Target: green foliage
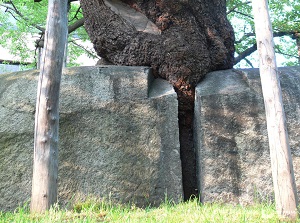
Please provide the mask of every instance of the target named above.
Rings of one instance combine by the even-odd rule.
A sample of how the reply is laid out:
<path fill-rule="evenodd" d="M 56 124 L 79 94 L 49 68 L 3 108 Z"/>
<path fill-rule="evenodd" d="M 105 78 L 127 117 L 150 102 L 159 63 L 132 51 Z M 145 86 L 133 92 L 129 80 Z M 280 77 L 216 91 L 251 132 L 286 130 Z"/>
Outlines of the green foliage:
<path fill-rule="evenodd" d="M 1 7 L 0 24 L 1 22 L 0 33 L 1 38 L 0 45 L 5 48 L 9 49 L 11 54 L 20 56 L 22 62 L 29 61 L 31 60 L 27 58 L 33 58 L 34 52 L 28 43 L 28 38 L 34 38 L 40 31 L 32 26 L 32 23 L 42 27 L 46 25 L 45 24 L 47 12 L 47 2 L 43 1 L 38 4 L 34 4 L 34 2 L 30 0 L 13 0 L 14 5 L 8 4 L 3 4 L 7 1 L 1 1 Z M 17 9 L 16 13 L 12 12 Z M 6 12 L 4 12 L 5 8 L 6 5 Z M 38 11 L 40 13 L 34 13 Z"/>
<path fill-rule="evenodd" d="M 269 3 L 270 14 L 273 28 L 275 45 L 275 52 L 281 55 L 276 57 L 279 58 L 280 65 L 299 65 L 295 35 L 296 33 L 300 32 L 300 2 L 295 0 L 284 0 L 282 1 L 270 0 Z M 256 43 L 255 36 L 255 32 L 252 11 L 251 1 L 243 0 L 227 0 L 227 7 L 228 17 L 235 31 L 236 43 L 236 51 L 238 55 L 251 47 Z M 244 66 L 250 66 L 253 64 L 257 67 L 257 58 L 252 55 L 246 56 L 246 61 L 239 63 L 236 67 Z"/>
<path fill-rule="evenodd" d="M 0 213 L 0 222 L 84 222 L 128 222 L 132 223 L 149 222 L 157 223 L 161 222 L 172 223 L 196 222 L 207 223 L 214 222 L 225 223 L 230 222 L 235 223 L 274 222 L 279 222 L 274 205 L 264 204 L 257 204 L 249 207 L 237 206 L 226 204 L 199 204 L 197 200 L 195 199 L 186 203 L 174 204 L 171 202 L 167 202 L 156 208 L 147 207 L 143 209 L 139 208 L 134 205 L 118 205 L 105 202 L 88 201 L 76 204 L 72 210 L 62 210 L 58 207 L 51 208 L 49 211 L 41 215 L 33 214 L 29 214 L 28 207 L 20 208 L 13 213 Z"/>
<path fill-rule="evenodd" d="M 36 63 L 37 53 L 35 45 L 37 41 L 43 37 L 43 33 L 45 29 L 48 5 L 48 1 L 43 1 L 36 3 L 32 0 L 0 0 L 0 35 L 1 37 L 0 46 L 9 50 L 10 54 L 14 55 L 20 58 L 20 63 L 28 62 L 32 62 Z M 78 56 L 84 54 L 94 57 L 97 55 L 91 50 L 86 51 L 73 44 L 68 47 L 69 51 L 68 53 L 70 64 L 68 65 L 76 65 L 75 61 Z M 69 35 L 69 42 L 85 42 L 90 40 L 84 28 L 80 27 Z M 71 4 L 68 16 L 69 16 L 69 26 L 83 17 L 79 4 L 75 2 Z M 5 57 L 0 59 L 6 59 Z"/>

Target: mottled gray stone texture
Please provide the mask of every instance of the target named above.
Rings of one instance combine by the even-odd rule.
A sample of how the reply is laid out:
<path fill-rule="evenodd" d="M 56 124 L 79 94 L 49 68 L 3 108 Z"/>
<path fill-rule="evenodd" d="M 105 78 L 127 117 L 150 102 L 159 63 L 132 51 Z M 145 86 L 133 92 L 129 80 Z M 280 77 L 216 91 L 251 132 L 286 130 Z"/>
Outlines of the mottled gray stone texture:
<path fill-rule="evenodd" d="M 177 202 L 182 199 L 182 183 L 177 112 L 177 97 L 171 85 L 160 79 L 153 79 L 149 67 L 130 67 L 104 66 L 102 67 L 81 67 L 65 69 L 62 78 L 61 86 L 60 109 L 59 177 L 59 202 L 66 205 L 87 198 L 105 198 L 120 202 L 130 202 L 142 206 L 151 204 L 156 206 L 167 197 Z M 30 199 L 33 155 L 34 118 L 38 71 L 28 71 L 24 72 L 0 74 L 0 210 L 12 210 Z"/>
<path fill-rule="evenodd" d="M 81 67 L 66 69 L 62 78 L 60 105 L 59 183 L 59 203 L 66 205 L 88 198 L 106 198 L 118 202 L 132 202 L 140 206 L 157 205 L 167 197 L 177 202 L 182 200 L 182 178 L 179 145 L 178 116 L 177 112 L 178 108 L 177 97 L 171 85 L 160 79 L 153 79 L 148 67 L 131 67 L 103 66 L 101 67 Z M 228 70 L 209 73 L 196 89 L 195 108 L 195 142 L 198 159 L 198 178 L 201 200 L 205 202 L 226 202 L 238 204 L 252 204 L 259 201 L 274 200 L 264 105 L 258 68 L 245 70 Z M 35 104 L 38 72 L 34 71 L 0 74 L 0 210 L 12 210 L 30 199 L 32 171 Z M 300 67 L 279 68 L 284 104 L 298 192 L 300 191 Z"/>
<path fill-rule="evenodd" d="M 246 70 L 230 70 L 213 72 L 207 75 L 205 79 L 197 86 L 196 91 L 195 122 L 195 130 L 196 134 L 195 139 L 198 156 L 198 178 L 201 195 L 201 200 L 205 202 L 226 202 L 244 204 L 251 204 L 258 201 L 274 199 L 272 181 L 271 170 L 264 105 L 259 74 L 259 69 L 248 69 Z M 300 67 L 287 67 L 285 68 L 279 68 L 279 72 L 287 121 L 287 125 L 293 159 L 298 195 L 300 191 Z"/>

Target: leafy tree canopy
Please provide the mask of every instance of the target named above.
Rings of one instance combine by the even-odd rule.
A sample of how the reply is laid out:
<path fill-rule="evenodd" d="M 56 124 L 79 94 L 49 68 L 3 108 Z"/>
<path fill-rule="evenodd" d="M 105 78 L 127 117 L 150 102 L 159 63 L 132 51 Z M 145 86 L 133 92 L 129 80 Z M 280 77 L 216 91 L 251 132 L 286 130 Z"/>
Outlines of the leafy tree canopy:
<path fill-rule="evenodd" d="M 47 13 L 47 0 L 36 2 L 33 0 L 0 0 L 0 34 L 1 38 L 0 45 L 5 48 L 10 50 L 11 54 L 20 56 L 21 62 L 31 61 L 36 61 L 37 53 L 35 46 L 42 46 L 43 42 L 43 34 L 45 30 L 45 25 Z M 276 46 L 277 58 L 283 66 L 299 65 L 300 43 L 300 2 L 297 0 L 281 0 L 283 1 L 270 0 L 269 4 L 273 27 Z M 254 67 L 258 66 L 255 54 L 256 50 L 256 44 L 252 12 L 251 1 L 243 0 L 227 0 L 227 11 L 228 17 L 234 27 L 236 39 L 236 56 L 235 61 L 236 67 Z M 82 44 L 90 40 L 83 26 L 83 16 L 78 1 L 73 0 L 69 0 L 70 4 L 69 17 L 69 36 L 68 43 L 69 66 L 75 66 L 75 61 L 79 56 L 84 54 L 90 57 L 96 57 L 95 52 Z"/>
<path fill-rule="evenodd" d="M 300 41 L 300 2 L 297 0 L 281 0 L 283 1 L 270 0 L 269 2 L 270 14 L 274 33 L 275 49 L 277 56 L 277 60 L 280 61 L 283 66 L 299 65 Z M 247 67 L 258 66 L 256 56 L 254 58 L 252 53 L 256 51 L 256 44 L 252 11 L 251 1 L 243 0 L 227 0 L 227 11 L 228 17 L 234 27 L 236 40 L 235 45 L 237 54 L 235 60 L 237 67 Z"/>
<path fill-rule="evenodd" d="M 0 0 L 0 35 L 1 37 L 0 46 L 9 50 L 11 54 L 20 57 L 20 62 L 32 62 L 36 63 L 38 55 L 37 48 L 43 46 L 43 40 L 45 29 L 48 5 L 48 1 L 44 0 L 45 1 L 34 2 L 34 0 Z M 75 61 L 79 56 L 84 54 L 90 57 L 96 57 L 96 55 L 92 49 L 87 48 L 85 43 L 89 41 L 89 38 L 83 26 L 83 16 L 78 1 L 69 0 L 70 4 L 68 18 L 69 18 L 68 57 L 68 66 L 72 66 L 76 65 Z"/>

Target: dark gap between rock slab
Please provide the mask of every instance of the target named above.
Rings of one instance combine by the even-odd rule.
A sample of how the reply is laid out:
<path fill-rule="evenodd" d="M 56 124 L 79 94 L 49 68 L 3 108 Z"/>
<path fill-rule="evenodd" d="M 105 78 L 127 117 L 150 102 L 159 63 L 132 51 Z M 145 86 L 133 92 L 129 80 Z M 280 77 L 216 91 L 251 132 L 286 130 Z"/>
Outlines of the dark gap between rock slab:
<path fill-rule="evenodd" d="M 187 89 L 175 89 L 178 99 L 178 112 L 179 130 L 180 152 L 181 161 L 182 169 L 182 178 L 184 197 L 184 202 L 192 198 L 198 198 L 199 194 L 197 184 L 197 176 L 196 163 L 197 165 L 196 157 L 196 153 L 194 145 L 193 132 L 194 110 L 195 88 Z"/>

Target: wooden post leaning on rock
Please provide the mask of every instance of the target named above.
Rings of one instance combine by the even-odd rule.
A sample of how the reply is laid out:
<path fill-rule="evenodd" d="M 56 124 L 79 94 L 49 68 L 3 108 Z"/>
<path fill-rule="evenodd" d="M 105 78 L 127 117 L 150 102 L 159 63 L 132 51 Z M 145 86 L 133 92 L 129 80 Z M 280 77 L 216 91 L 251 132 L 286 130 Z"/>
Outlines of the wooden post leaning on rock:
<path fill-rule="evenodd" d="M 277 212 L 280 218 L 293 221 L 297 219 L 297 206 L 298 202 L 292 161 L 287 132 L 285 115 L 282 100 L 282 95 L 276 62 L 272 30 L 269 13 L 267 0 L 253 0 L 252 3 L 255 25 L 256 38 L 259 55 L 260 67 L 260 72 L 266 115 L 270 151 L 273 182 Z"/>
<path fill-rule="evenodd" d="M 35 122 L 34 149 L 34 156 L 31 203 L 31 212 L 36 212 L 40 213 L 50 208 L 57 200 L 57 187 L 58 165 L 58 145 L 59 99 L 59 93 L 64 53 L 67 35 L 67 5 L 68 1 L 62 0 L 49 0 L 47 22 L 45 36 L 45 40 L 38 85 Z"/>

